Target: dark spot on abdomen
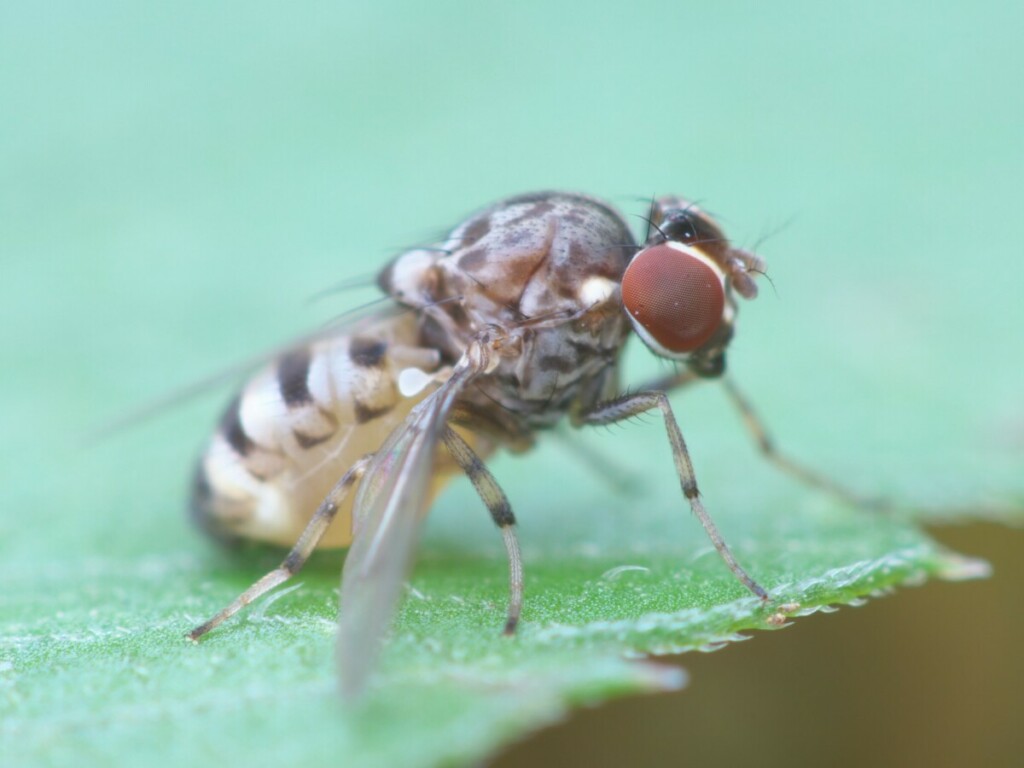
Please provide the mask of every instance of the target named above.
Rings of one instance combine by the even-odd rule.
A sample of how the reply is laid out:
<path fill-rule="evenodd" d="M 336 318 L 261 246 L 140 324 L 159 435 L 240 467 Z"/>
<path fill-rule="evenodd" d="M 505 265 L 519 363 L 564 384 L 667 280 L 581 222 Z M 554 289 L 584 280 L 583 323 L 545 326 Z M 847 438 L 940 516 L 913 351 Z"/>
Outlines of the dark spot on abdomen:
<path fill-rule="evenodd" d="M 308 377 L 311 360 L 311 355 L 308 348 L 302 348 L 289 352 L 279 359 L 277 370 L 277 376 L 280 394 L 286 405 L 291 406 L 303 405 L 312 401 L 312 397 L 308 387 Z"/>
<path fill-rule="evenodd" d="M 241 420 L 240 411 L 241 395 L 237 395 L 231 402 L 224 413 L 219 428 L 226 441 L 240 456 L 245 457 L 255 448 L 255 444 L 245 432 Z"/>
<path fill-rule="evenodd" d="M 350 343 L 349 350 L 349 357 L 355 365 L 365 368 L 374 368 L 379 366 L 383 360 L 387 349 L 387 344 L 379 340 L 353 338 Z"/>
<path fill-rule="evenodd" d="M 354 413 L 358 423 L 365 423 L 388 413 L 393 409 L 395 403 L 389 403 L 379 406 L 375 406 L 356 400 L 354 402 Z"/>
<path fill-rule="evenodd" d="M 304 449 L 309 449 L 330 440 L 333 436 L 334 432 L 329 432 L 325 434 L 317 436 L 307 434 L 297 429 L 293 429 L 292 433 L 298 445 Z"/>

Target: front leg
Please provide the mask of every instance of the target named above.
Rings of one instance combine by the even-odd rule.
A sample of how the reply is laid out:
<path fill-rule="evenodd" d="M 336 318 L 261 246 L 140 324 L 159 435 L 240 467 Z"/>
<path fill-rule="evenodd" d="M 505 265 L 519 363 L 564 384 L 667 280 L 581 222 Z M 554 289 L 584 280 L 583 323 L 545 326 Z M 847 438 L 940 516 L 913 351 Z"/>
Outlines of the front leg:
<path fill-rule="evenodd" d="M 769 599 L 766 591 L 748 575 L 736 560 L 701 502 L 692 464 L 682 435 L 665 392 L 639 392 L 601 403 L 575 417 L 574 422 L 577 426 L 588 425 L 606 425 L 618 422 L 656 408 L 662 413 L 673 456 L 683 493 L 689 502 L 692 511 L 705 530 L 713 545 L 734 575 L 752 592 L 764 601 Z"/>

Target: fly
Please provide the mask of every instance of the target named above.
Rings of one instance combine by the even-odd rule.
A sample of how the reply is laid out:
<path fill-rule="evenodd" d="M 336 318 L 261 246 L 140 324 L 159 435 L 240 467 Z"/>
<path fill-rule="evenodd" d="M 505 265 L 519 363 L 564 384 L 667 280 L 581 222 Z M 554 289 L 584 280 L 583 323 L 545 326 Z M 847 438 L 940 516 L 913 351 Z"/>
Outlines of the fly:
<path fill-rule="evenodd" d="M 623 217 L 610 205 L 593 197 L 562 192 L 544 192 L 505 199 L 463 221 L 437 247 L 413 249 L 398 256 L 379 274 L 378 285 L 392 300 L 387 307 L 334 335 L 305 342 L 285 353 L 250 380 L 228 407 L 197 468 L 192 509 L 198 524 L 221 539 L 251 539 L 293 547 L 282 563 L 188 636 L 195 641 L 260 596 L 296 575 L 316 547 L 350 547 L 343 569 L 339 621 L 338 656 L 343 693 L 355 695 L 364 688 L 411 565 L 421 523 L 446 478 L 460 472 L 468 476 L 504 538 L 511 577 L 504 633 L 514 634 L 523 604 L 523 569 L 511 505 L 483 460 L 498 449 L 525 452 L 540 434 L 566 419 L 575 427 L 612 424 L 651 410 L 661 413 L 683 496 L 727 567 L 750 592 L 767 602 L 769 593 L 738 563 L 703 505 L 686 445 L 666 393 L 697 380 L 720 378 L 768 457 L 808 481 L 848 496 L 829 482 L 776 454 L 749 405 L 724 374 L 727 348 L 734 332 L 738 298 L 754 299 L 765 263 L 755 254 L 731 245 L 710 215 L 682 197 L 666 196 L 652 201 L 647 235 L 637 243 Z M 633 332 L 659 357 L 684 363 L 680 372 L 626 394 L 620 385 L 621 352 Z"/>

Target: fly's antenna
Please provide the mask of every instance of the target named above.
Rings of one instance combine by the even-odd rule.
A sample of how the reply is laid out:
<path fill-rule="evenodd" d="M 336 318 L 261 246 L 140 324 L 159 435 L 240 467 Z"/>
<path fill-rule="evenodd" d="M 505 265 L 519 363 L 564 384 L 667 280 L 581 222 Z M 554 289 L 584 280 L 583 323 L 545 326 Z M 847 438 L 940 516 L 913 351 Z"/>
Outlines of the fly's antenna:
<path fill-rule="evenodd" d="M 747 250 L 755 255 L 760 250 L 764 243 L 787 229 L 795 222 L 797 215 L 793 214 L 781 223 L 760 235 Z M 777 288 L 773 280 L 766 270 L 753 267 L 746 270 L 750 273 L 764 277 L 769 283 L 773 290 L 773 292 L 778 298 L 779 294 Z"/>
<path fill-rule="evenodd" d="M 755 269 L 757 268 L 753 268 L 748 270 L 748 272 L 758 275 L 766 279 L 769 283 L 773 290 L 773 292 L 778 299 L 779 295 L 776 286 L 772 278 L 768 274 L 765 270 Z"/>

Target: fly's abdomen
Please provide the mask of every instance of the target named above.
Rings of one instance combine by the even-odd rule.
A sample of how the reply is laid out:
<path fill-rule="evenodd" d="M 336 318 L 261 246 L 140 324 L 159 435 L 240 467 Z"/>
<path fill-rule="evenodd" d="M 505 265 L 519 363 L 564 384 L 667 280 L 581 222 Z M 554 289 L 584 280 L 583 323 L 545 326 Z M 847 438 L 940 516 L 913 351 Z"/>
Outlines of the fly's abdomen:
<path fill-rule="evenodd" d="M 428 390 L 402 395 L 397 383 L 402 372 L 414 368 L 429 373 L 438 368 L 438 353 L 414 346 L 415 324 L 398 318 L 381 324 L 362 333 L 316 342 L 288 352 L 251 379 L 226 410 L 197 467 L 192 494 L 192 515 L 202 528 L 222 540 L 250 539 L 288 546 L 293 544 L 322 500 L 347 469 L 361 457 L 376 450 Z M 320 544 L 326 547 L 346 546 L 351 540 L 351 495 Z"/>

